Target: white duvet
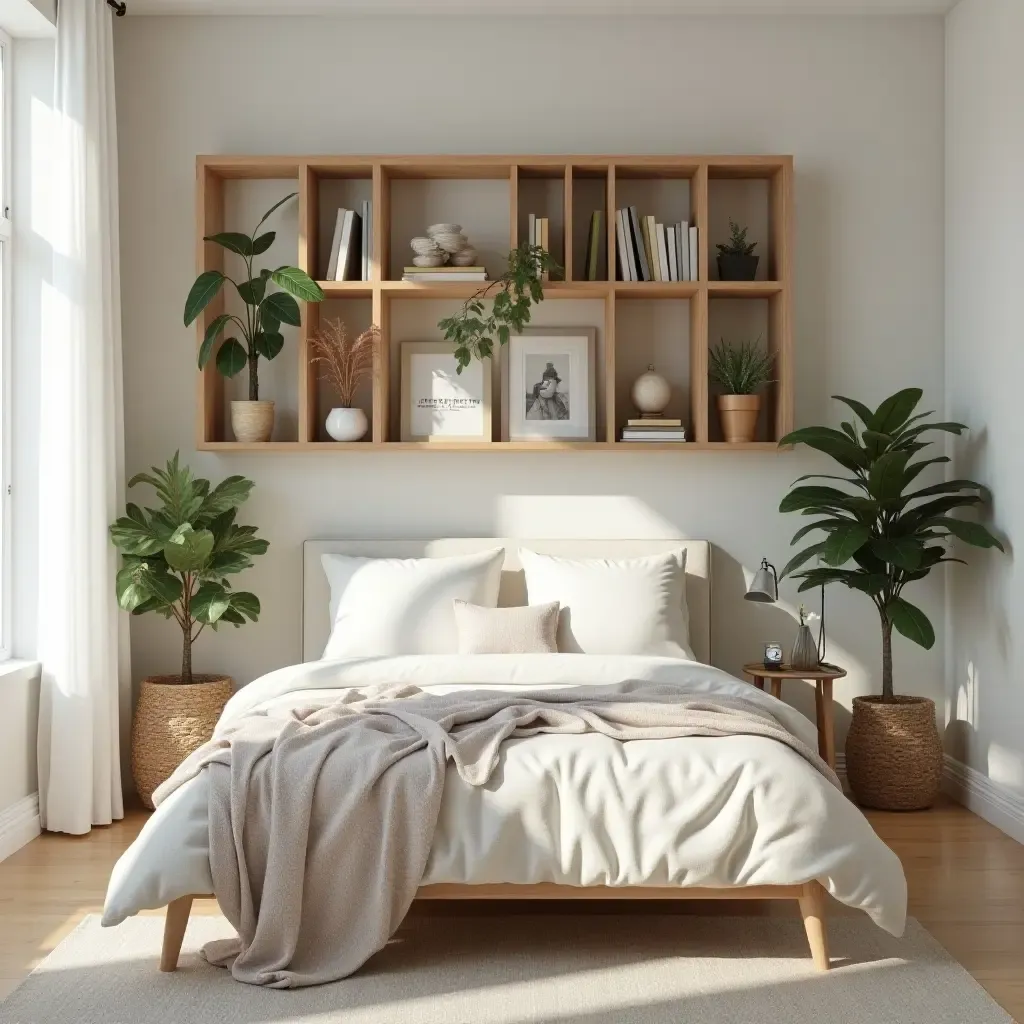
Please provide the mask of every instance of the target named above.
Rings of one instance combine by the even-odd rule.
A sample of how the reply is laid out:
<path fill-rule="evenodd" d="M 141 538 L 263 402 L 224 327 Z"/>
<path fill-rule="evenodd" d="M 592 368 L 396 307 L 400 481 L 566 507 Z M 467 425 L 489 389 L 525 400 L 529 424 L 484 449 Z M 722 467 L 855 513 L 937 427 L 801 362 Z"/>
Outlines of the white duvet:
<path fill-rule="evenodd" d="M 903 933 L 907 888 L 900 862 L 854 805 L 797 753 L 777 741 L 754 737 L 699 737 L 619 742 L 596 734 L 548 735 L 509 740 L 488 784 L 473 788 L 454 771 L 447 772 L 440 817 L 423 883 L 556 883 L 581 886 L 679 885 L 686 886 L 791 885 L 817 879 L 841 902 L 865 911 L 879 926 L 896 935 Z M 698 663 L 666 658 L 546 655 L 411 656 L 316 662 L 275 671 L 242 689 L 227 703 L 222 723 L 255 708 L 321 699 L 345 688 L 384 682 L 414 684 L 435 694 L 470 689 L 554 688 L 645 680 L 678 684 L 681 693 L 736 694 L 764 705 L 792 732 L 816 747 L 816 728 L 797 711 L 725 673 Z M 213 892 L 208 856 L 206 776 L 202 773 L 163 802 L 113 869 L 104 908 L 103 925 L 115 925 L 141 910 L 160 907 L 181 896 Z"/>

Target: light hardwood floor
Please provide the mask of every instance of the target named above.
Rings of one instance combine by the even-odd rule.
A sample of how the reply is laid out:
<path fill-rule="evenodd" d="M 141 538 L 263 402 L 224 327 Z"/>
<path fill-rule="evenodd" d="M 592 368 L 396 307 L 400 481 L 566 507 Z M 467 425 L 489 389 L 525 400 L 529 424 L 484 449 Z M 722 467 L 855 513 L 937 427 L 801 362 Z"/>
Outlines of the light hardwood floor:
<path fill-rule="evenodd" d="M 931 811 L 913 814 L 868 814 L 878 833 L 898 853 L 904 865 L 910 887 L 910 911 L 991 993 L 1016 1019 L 1024 1021 L 1024 847 L 962 808 L 946 801 Z M 112 864 L 138 833 L 145 818 L 142 811 L 132 811 L 124 821 L 81 838 L 45 834 L 0 864 L 0 998 L 5 997 L 30 970 L 72 930 L 85 914 L 99 912 Z M 197 902 L 195 912 L 216 912 L 214 902 Z M 417 913 L 451 913 L 451 908 L 421 908 Z M 833 901 L 829 911 L 842 912 Z M 648 906 L 641 912 L 658 912 Z"/>

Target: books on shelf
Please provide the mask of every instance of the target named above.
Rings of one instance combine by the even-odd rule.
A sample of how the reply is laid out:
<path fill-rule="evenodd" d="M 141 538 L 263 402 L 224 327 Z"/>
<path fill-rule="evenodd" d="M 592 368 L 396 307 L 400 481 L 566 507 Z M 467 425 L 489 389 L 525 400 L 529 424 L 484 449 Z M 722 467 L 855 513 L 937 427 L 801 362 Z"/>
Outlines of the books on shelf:
<path fill-rule="evenodd" d="M 362 229 L 361 250 L 361 281 L 369 281 L 372 258 L 372 226 L 373 222 L 372 215 L 372 200 L 363 200 L 362 205 Z"/>
<path fill-rule="evenodd" d="M 585 264 L 587 281 L 598 281 L 598 265 L 600 246 L 600 236 L 602 215 L 600 210 L 595 210 L 591 216 Z"/>
<path fill-rule="evenodd" d="M 330 281 L 368 280 L 371 255 L 370 226 L 372 222 L 372 213 L 370 201 L 364 201 L 362 216 L 353 210 L 338 208 L 326 278 Z"/>
<path fill-rule="evenodd" d="M 682 420 L 674 418 L 650 417 L 645 416 L 635 419 L 627 419 L 627 428 L 639 427 L 668 428 L 678 428 L 682 427 Z"/>
<path fill-rule="evenodd" d="M 639 216 L 635 205 L 616 211 L 616 235 L 617 263 L 620 278 L 625 281 L 653 281 L 660 282 L 697 280 L 697 229 L 685 221 L 667 225 L 657 222 L 653 215 Z"/>
<path fill-rule="evenodd" d="M 687 440 L 686 431 L 683 427 L 669 428 L 643 427 L 627 427 L 622 430 L 621 437 L 622 442 L 676 442 L 681 443 Z"/>
<path fill-rule="evenodd" d="M 404 267 L 402 280 L 406 282 L 432 283 L 441 282 L 483 282 L 487 281 L 486 269 L 481 266 L 469 266 L 465 267 L 448 266 L 430 268 Z"/>
<path fill-rule="evenodd" d="M 639 275 L 638 279 L 642 281 L 650 279 L 650 269 L 643 241 L 638 212 L 636 206 L 629 206 L 628 211 L 628 221 L 630 228 L 632 246 L 634 250 Z"/>
<path fill-rule="evenodd" d="M 528 236 L 530 245 L 539 247 L 550 254 L 549 241 L 549 219 L 530 213 L 528 217 Z M 549 272 L 545 269 L 541 275 L 541 279 L 546 282 L 549 278 Z"/>
<path fill-rule="evenodd" d="M 690 226 L 689 231 L 689 253 L 691 274 L 690 280 L 697 281 L 699 276 L 698 271 L 699 262 L 698 251 L 698 228 L 695 226 Z"/>

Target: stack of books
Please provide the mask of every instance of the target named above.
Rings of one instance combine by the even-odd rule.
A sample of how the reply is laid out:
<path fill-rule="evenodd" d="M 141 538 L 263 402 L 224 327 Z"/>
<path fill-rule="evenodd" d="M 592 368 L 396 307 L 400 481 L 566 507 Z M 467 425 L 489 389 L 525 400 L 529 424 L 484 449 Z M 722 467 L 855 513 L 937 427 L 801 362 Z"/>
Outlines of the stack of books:
<path fill-rule="evenodd" d="M 620 279 L 624 281 L 696 281 L 698 277 L 698 229 L 685 221 L 667 226 L 657 222 L 653 216 L 639 216 L 635 205 L 616 211 L 617 256 Z"/>
<path fill-rule="evenodd" d="M 408 266 L 403 268 L 403 281 L 424 283 L 433 282 L 487 282 L 487 273 L 485 268 L 481 266 L 444 266 L 425 268 Z"/>
<path fill-rule="evenodd" d="M 602 214 L 600 210 L 595 210 L 591 217 L 587 244 L 585 264 L 586 280 L 591 281 L 598 281 L 598 267 Z"/>
<path fill-rule="evenodd" d="M 362 214 L 343 208 L 338 209 L 327 273 L 325 281 L 368 281 L 370 277 L 370 267 L 373 256 L 372 249 L 372 202 L 366 199 L 362 204 Z"/>
<path fill-rule="evenodd" d="M 687 438 L 681 419 L 643 417 L 638 419 L 628 419 L 626 427 L 622 430 L 621 441 L 626 442 L 685 442 Z"/>
<path fill-rule="evenodd" d="M 528 216 L 528 238 L 530 246 L 538 246 L 550 254 L 549 241 L 549 219 L 545 217 L 540 217 L 530 212 Z M 549 273 L 545 269 L 540 278 L 546 282 L 549 278 Z"/>

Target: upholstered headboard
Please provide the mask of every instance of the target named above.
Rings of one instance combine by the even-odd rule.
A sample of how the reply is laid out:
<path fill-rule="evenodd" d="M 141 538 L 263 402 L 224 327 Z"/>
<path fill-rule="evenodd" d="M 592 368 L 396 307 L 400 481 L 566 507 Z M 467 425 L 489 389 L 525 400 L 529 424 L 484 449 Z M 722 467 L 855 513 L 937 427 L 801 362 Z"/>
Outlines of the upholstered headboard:
<path fill-rule="evenodd" d="M 313 540 L 304 542 L 303 562 L 302 650 L 304 662 L 320 659 L 330 633 L 329 608 L 329 586 L 321 564 L 321 556 L 326 553 L 373 557 L 437 557 L 470 553 L 504 546 L 505 556 L 499 600 L 501 606 L 526 604 L 525 579 L 517 556 L 520 546 L 542 553 L 569 558 L 629 558 L 687 549 L 686 590 L 691 646 L 698 660 L 710 664 L 711 546 L 707 541 L 676 540 L 544 540 L 501 538 L 445 538 L 430 540 Z"/>

